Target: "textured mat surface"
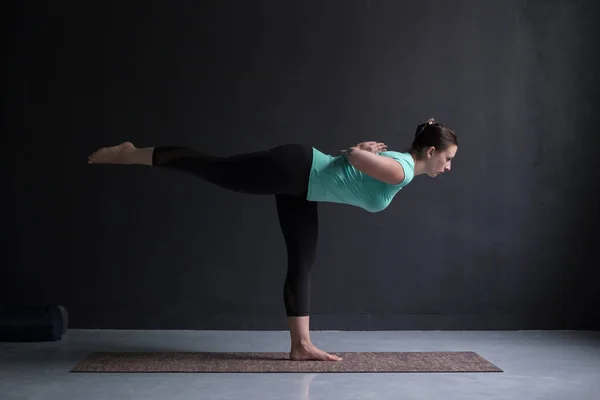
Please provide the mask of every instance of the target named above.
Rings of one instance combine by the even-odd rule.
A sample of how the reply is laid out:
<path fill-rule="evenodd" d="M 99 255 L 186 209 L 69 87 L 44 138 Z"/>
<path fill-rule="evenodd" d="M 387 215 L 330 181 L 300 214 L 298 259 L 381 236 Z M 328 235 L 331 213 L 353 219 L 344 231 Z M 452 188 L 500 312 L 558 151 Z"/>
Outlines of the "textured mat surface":
<path fill-rule="evenodd" d="M 267 352 L 124 352 L 95 352 L 75 366 L 70 372 L 139 372 L 143 373 L 158 372 L 226 372 L 230 373 L 267 372 L 283 373 L 288 372 L 319 372 L 326 373 L 341 372 L 345 373 L 354 372 L 504 372 L 499 368 L 474 352 L 351 352 L 334 354 L 344 357 L 342 361 L 290 361 L 288 353 Z"/>

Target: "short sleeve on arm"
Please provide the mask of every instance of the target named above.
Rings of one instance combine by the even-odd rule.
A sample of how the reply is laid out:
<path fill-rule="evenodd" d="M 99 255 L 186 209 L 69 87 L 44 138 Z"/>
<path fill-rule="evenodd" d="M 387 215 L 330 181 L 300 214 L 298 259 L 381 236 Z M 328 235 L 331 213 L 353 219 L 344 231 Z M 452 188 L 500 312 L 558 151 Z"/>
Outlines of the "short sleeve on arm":
<path fill-rule="evenodd" d="M 386 156 L 394 159 L 399 162 L 402 166 L 404 171 L 404 180 L 400 183 L 393 186 L 401 188 L 407 185 L 411 182 L 414 177 L 414 161 L 411 155 L 407 153 L 396 152 L 390 151 L 379 153 L 383 156 Z"/>

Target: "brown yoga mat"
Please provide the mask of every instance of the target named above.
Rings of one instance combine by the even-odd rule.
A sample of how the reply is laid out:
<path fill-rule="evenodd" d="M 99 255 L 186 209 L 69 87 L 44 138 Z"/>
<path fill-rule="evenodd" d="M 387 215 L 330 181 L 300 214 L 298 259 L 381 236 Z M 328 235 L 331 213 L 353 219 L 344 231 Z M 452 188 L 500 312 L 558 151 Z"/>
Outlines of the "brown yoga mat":
<path fill-rule="evenodd" d="M 175 372 L 222 372 L 237 373 L 272 372 L 276 373 L 297 372 L 306 373 L 313 372 L 330 373 L 339 372 L 343 373 L 358 372 L 504 372 L 474 352 L 357 352 L 335 353 L 344 359 L 340 361 L 290 361 L 288 353 L 269 352 L 108 352 L 93 353 L 73 368 L 70 372 L 139 372 L 143 373 L 158 372 L 166 373 Z"/>

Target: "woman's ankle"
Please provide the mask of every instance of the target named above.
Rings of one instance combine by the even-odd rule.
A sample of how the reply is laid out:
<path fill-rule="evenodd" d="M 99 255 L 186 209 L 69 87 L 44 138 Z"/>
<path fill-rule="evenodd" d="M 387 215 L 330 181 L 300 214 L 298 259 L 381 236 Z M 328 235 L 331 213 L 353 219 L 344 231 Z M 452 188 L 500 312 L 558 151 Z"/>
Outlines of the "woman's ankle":
<path fill-rule="evenodd" d="M 146 147 L 144 148 L 138 148 L 132 149 L 131 153 L 128 156 L 132 163 L 150 166 L 154 165 L 153 164 L 153 155 L 154 147 Z"/>
<path fill-rule="evenodd" d="M 312 345 L 310 337 L 309 318 L 308 316 L 301 316 L 299 317 L 288 317 L 288 324 L 289 328 L 292 347 L 303 347 L 307 346 Z"/>
<path fill-rule="evenodd" d="M 311 346 L 313 346 L 312 342 L 310 338 L 292 338 L 291 340 L 291 344 L 292 348 L 307 348 Z"/>

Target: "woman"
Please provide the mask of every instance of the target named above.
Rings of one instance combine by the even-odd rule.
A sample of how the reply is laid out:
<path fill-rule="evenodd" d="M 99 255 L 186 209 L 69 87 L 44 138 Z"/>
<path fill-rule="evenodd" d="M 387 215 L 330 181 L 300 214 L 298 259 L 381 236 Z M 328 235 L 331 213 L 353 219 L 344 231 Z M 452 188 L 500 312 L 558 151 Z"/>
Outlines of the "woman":
<path fill-rule="evenodd" d="M 191 148 L 179 146 L 164 146 L 137 148 L 130 142 L 100 149 L 89 157 L 89 164 L 137 164 L 171 169 L 190 173 L 225 189 L 251 194 L 274 195 L 281 229 L 287 247 L 288 263 L 283 295 L 291 339 L 290 360 L 323 360 L 340 361 L 340 357 L 324 352 L 312 344 L 309 331 L 310 275 L 316 252 L 318 227 L 318 202 L 331 202 L 353 205 L 371 212 L 381 211 L 389 205 L 395 195 L 417 175 L 426 174 L 433 177 L 450 170 L 451 162 L 457 151 L 457 138 L 452 130 L 431 120 L 418 125 L 411 149 L 406 152 L 387 151 L 386 144 L 375 142 L 363 142 L 349 148 L 337 156 L 327 155 L 312 147 L 295 144 L 280 145 L 271 149 L 226 157 L 212 156 Z"/>

